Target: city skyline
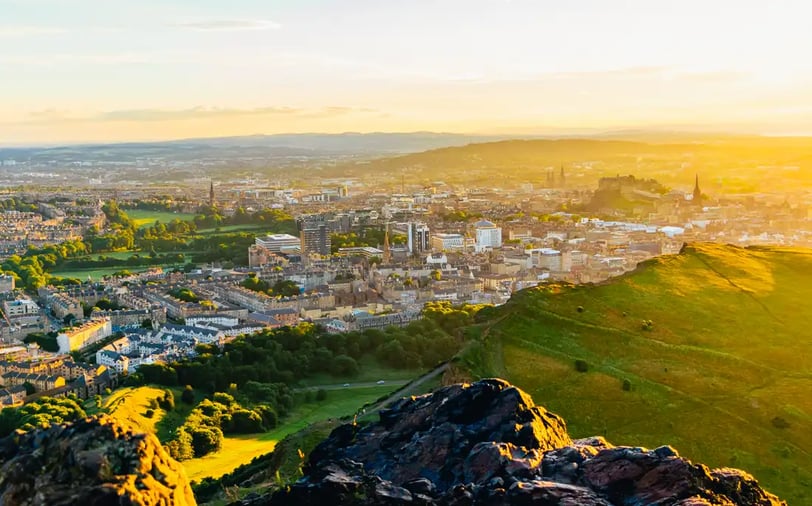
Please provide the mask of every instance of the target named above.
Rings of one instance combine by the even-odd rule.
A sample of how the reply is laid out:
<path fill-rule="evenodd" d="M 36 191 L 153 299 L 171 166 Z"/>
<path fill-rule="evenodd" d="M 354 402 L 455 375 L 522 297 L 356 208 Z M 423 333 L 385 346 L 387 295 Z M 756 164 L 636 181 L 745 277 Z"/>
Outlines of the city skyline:
<path fill-rule="evenodd" d="M 761 2 L 654 2 L 628 1 L 611 7 L 593 0 L 562 4 L 513 0 L 387 2 L 258 2 L 141 2 L 132 5 L 94 0 L 0 0 L 0 65 L 3 75 L 0 108 L 0 143 L 6 145 L 141 140 L 304 132 L 433 131 L 518 135 L 657 128 L 799 135 L 812 134 L 812 63 L 797 56 L 802 47 L 812 47 L 812 35 L 804 27 L 810 8 L 802 2 L 782 2 L 780 8 Z"/>

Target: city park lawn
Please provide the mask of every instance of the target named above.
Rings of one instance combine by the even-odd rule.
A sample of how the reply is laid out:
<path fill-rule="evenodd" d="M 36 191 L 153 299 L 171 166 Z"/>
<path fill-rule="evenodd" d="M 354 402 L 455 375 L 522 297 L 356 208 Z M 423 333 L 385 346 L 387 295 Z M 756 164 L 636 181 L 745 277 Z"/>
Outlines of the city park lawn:
<path fill-rule="evenodd" d="M 156 221 L 166 224 L 176 219 L 180 219 L 182 221 L 190 221 L 196 216 L 191 213 L 178 213 L 166 211 L 158 211 L 134 209 L 126 210 L 127 215 L 133 220 L 138 228 L 143 228 L 154 225 Z"/>

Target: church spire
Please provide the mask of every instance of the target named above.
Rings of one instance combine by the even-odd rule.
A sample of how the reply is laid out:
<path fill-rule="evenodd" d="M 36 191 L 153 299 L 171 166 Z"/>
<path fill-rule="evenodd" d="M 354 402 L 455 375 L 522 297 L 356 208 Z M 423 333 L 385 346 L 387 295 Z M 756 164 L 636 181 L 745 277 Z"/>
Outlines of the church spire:
<path fill-rule="evenodd" d="M 699 185 L 699 181 L 698 174 L 696 174 L 695 181 L 695 186 L 693 190 L 693 202 L 697 204 L 697 205 L 701 204 L 702 200 L 702 194 Z"/>
<path fill-rule="evenodd" d="M 383 264 L 389 264 L 391 260 L 391 255 L 389 239 L 389 224 L 387 221 L 386 225 L 384 238 L 383 251 Z"/>
<path fill-rule="evenodd" d="M 214 189 L 213 180 L 210 180 L 209 202 L 210 207 L 214 207 L 215 203 L 215 196 Z"/>

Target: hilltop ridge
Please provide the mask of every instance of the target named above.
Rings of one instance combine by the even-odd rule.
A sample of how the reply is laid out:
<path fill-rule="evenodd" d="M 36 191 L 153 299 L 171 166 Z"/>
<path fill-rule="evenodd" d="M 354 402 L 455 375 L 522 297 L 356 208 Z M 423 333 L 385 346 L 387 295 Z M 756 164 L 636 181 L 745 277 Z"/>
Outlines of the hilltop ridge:
<path fill-rule="evenodd" d="M 812 386 L 812 347 L 807 322 L 812 320 L 812 308 L 802 302 L 812 299 L 812 250 L 771 247 L 746 248 L 714 244 L 688 244 L 679 255 L 660 257 L 641 263 L 635 271 L 596 285 L 547 285 L 518 292 L 505 305 L 480 311 L 477 325 L 467 331 L 471 345 L 461 355 L 460 367 L 474 378 L 500 376 L 521 387 L 569 421 L 569 430 L 574 438 L 600 434 L 617 443 L 650 446 L 673 445 L 689 458 L 715 466 L 742 467 L 791 503 L 809 502 L 812 488 L 812 435 L 812 400 L 807 393 Z"/>

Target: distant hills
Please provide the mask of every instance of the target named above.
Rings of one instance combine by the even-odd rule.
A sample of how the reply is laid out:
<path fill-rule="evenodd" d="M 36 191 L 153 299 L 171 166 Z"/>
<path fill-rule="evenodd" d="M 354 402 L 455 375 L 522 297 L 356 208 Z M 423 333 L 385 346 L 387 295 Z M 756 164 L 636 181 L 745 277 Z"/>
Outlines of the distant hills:
<path fill-rule="evenodd" d="M 475 377 L 503 377 L 529 392 L 538 402 L 567 419 L 572 437 L 603 435 L 615 443 L 656 447 L 665 443 L 677 447 L 684 456 L 710 465 L 744 468 L 790 504 L 809 504 L 812 500 L 812 341 L 808 326 L 812 316 L 812 250 L 738 247 L 700 244 L 685 247 L 681 254 L 653 259 L 627 275 L 598 285 L 550 286 L 517 292 L 506 305 L 481 311 L 479 324 L 468 331 L 473 343 L 463 354 L 463 366 Z"/>
<path fill-rule="evenodd" d="M 489 141 L 506 138 L 501 136 L 486 136 L 425 132 L 401 133 L 347 133 L 338 134 L 287 134 L 188 139 L 156 142 L 105 143 L 42 147 L 0 147 L 0 159 L 35 160 L 55 159 L 78 160 L 115 160 L 151 157 L 164 157 L 173 159 L 208 158 L 222 158 L 260 156 L 269 157 L 351 155 L 378 156 L 416 152 L 442 147 Z"/>

